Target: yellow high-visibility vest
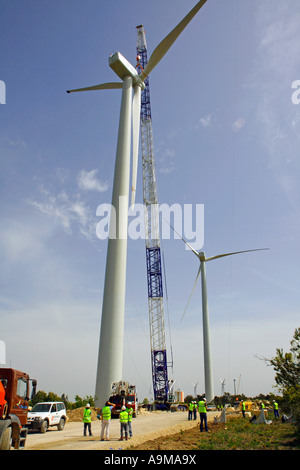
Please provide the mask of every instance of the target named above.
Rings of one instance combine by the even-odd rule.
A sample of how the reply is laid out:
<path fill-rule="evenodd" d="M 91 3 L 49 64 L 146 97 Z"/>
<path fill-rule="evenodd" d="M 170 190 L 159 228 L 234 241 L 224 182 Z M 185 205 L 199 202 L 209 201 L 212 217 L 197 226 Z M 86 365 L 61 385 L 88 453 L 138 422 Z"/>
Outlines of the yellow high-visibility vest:
<path fill-rule="evenodd" d="M 131 408 L 126 408 L 126 412 L 128 413 L 128 421 L 130 422 L 132 421 L 133 409 Z"/>
<path fill-rule="evenodd" d="M 102 416 L 104 420 L 108 420 L 111 419 L 111 410 L 109 406 L 104 406 L 102 410 Z"/>
<path fill-rule="evenodd" d="M 120 414 L 120 422 L 123 423 L 128 423 L 128 415 L 127 411 L 121 411 Z"/>
<path fill-rule="evenodd" d="M 198 403 L 198 407 L 199 413 L 206 413 L 206 406 L 204 401 L 199 401 Z"/>
<path fill-rule="evenodd" d="M 85 423 L 91 423 L 91 410 L 89 408 L 85 408 L 84 412 L 83 421 Z"/>

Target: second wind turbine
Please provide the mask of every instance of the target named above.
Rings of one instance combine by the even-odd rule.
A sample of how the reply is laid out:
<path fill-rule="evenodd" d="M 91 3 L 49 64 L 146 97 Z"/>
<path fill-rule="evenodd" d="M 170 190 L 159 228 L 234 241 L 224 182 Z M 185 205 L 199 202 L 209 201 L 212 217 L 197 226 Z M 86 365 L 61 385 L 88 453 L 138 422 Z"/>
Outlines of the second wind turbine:
<path fill-rule="evenodd" d="M 206 272 L 206 262 L 224 257 L 242 253 L 266 250 L 269 248 L 253 249 L 221 254 L 207 258 L 206 257 L 204 252 L 198 252 L 185 240 L 179 235 L 180 237 L 197 257 L 200 262 L 200 264 L 192 292 L 182 318 L 185 314 L 200 275 L 201 273 L 202 297 L 202 310 L 203 332 L 204 363 L 205 394 L 207 403 L 210 403 L 214 397 L 214 388 L 213 381 L 212 364 L 210 340 L 210 335 L 209 314 L 207 293 Z"/>

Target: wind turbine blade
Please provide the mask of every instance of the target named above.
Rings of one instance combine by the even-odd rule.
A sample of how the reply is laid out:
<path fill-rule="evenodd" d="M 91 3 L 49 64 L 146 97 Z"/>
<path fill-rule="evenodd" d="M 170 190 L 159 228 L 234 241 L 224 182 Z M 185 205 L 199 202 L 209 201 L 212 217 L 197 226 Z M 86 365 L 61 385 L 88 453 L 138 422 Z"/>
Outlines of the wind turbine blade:
<path fill-rule="evenodd" d="M 136 189 L 137 179 L 138 157 L 139 144 L 140 122 L 141 98 L 141 88 L 139 85 L 135 85 L 134 88 L 133 104 L 132 115 L 132 138 L 133 142 L 132 147 L 132 179 L 131 202 L 132 207 L 135 203 Z"/>
<path fill-rule="evenodd" d="M 108 82 L 110 83 L 106 83 L 93 86 L 89 87 L 82 88 L 70 90 L 67 90 L 67 93 L 77 92 L 86 91 L 100 90 L 107 89 L 119 89 L 123 87 L 123 83 L 121 82 Z"/>
<path fill-rule="evenodd" d="M 252 252 L 256 251 L 269 250 L 269 248 L 264 248 L 260 249 L 255 249 L 239 251 L 230 253 L 222 254 L 218 255 L 208 258 L 206 258 L 206 261 L 208 261 L 216 259 L 223 257 L 237 254 L 241 253 Z"/>
<path fill-rule="evenodd" d="M 169 224 L 172 229 L 183 241 L 195 255 L 199 258 L 199 254 L 185 239 L 179 234 L 178 233 L 174 228 L 173 226 Z"/>
<path fill-rule="evenodd" d="M 191 299 L 195 289 L 196 285 L 198 281 L 201 270 L 201 264 L 200 264 L 198 272 L 196 278 L 193 288 L 188 301 L 187 305 L 181 319 L 181 322 L 186 312 Z"/>
<path fill-rule="evenodd" d="M 185 17 L 160 43 L 153 52 L 142 74 L 146 78 L 167 52 L 181 33 L 190 22 L 200 9 L 206 2 L 208 0 L 200 0 L 194 7 Z"/>

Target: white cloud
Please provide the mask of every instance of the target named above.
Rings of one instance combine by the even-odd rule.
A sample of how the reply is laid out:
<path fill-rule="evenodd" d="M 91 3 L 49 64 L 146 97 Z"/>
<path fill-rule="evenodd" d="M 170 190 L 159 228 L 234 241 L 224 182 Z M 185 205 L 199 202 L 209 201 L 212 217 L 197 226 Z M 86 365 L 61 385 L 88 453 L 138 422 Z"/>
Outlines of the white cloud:
<path fill-rule="evenodd" d="M 89 204 L 80 193 L 73 194 L 69 194 L 70 190 L 63 189 L 54 193 L 49 190 L 44 184 L 41 184 L 38 189 L 40 197 L 31 198 L 28 203 L 42 213 L 50 217 L 58 227 L 62 227 L 66 233 L 71 234 L 76 230 L 86 239 L 91 240 L 96 237 L 96 218 Z M 96 178 L 97 169 L 89 171 L 81 170 L 78 174 L 76 180 L 79 188 L 86 193 L 86 191 L 94 191 L 103 192 L 108 189 L 108 184 L 102 182 Z M 59 167 L 56 171 L 56 181 L 63 185 L 69 178 L 69 172 Z"/>
<path fill-rule="evenodd" d="M 78 184 L 79 188 L 85 191 L 88 190 L 103 192 L 107 191 L 108 187 L 109 187 L 107 182 L 102 182 L 96 178 L 96 175 L 98 171 L 99 170 L 95 169 L 90 171 L 81 170 L 78 176 Z"/>
<path fill-rule="evenodd" d="M 71 234 L 78 230 L 80 234 L 84 236 L 85 239 L 91 240 L 96 237 L 96 220 L 92 213 L 91 209 L 85 201 L 81 200 L 80 196 L 70 197 L 64 191 L 55 196 L 52 195 L 45 191 L 44 192 L 42 201 L 30 200 L 27 202 L 43 214 L 48 216 L 53 220 L 55 224 L 63 228 L 66 233 Z"/>
<path fill-rule="evenodd" d="M 212 113 L 205 116 L 200 119 L 199 124 L 204 128 L 211 127 L 212 123 L 212 119 L 213 115 Z"/>
<path fill-rule="evenodd" d="M 241 118 L 239 118 L 233 123 L 232 127 L 234 131 L 238 131 L 245 126 L 246 122 L 245 119 L 240 117 Z"/>

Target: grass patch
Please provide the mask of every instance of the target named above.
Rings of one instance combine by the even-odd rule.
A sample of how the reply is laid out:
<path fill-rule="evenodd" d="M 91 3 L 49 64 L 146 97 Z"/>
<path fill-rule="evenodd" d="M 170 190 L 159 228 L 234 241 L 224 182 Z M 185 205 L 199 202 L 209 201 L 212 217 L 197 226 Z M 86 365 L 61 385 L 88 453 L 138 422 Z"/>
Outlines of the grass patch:
<path fill-rule="evenodd" d="M 239 417 L 237 418 L 229 418 L 225 424 L 210 424 L 210 432 L 200 435 L 198 441 L 193 449 L 202 450 L 287 450 L 296 449 L 300 450 L 300 445 L 295 436 L 295 429 L 292 424 L 282 423 L 278 421 L 271 424 L 254 424 L 245 419 Z"/>
<path fill-rule="evenodd" d="M 227 423 L 209 423 L 209 432 L 199 432 L 199 424 L 193 428 L 170 436 L 166 436 L 161 439 L 146 442 L 131 449 L 140 450 L 213 450 L 217 451 L 224 450 L 241 450 L 245 451 L 254 450 L 300 450 L 300 440 L 296 433 L 296 427 L 291 423 L 282 423 L 281 420 L 273 420 L 272 424 L 254 424 L 249 422 L 249 419 L 238 416 L 227 416 Z M 268 419 L 272 419 L 271 415 Z"/>

